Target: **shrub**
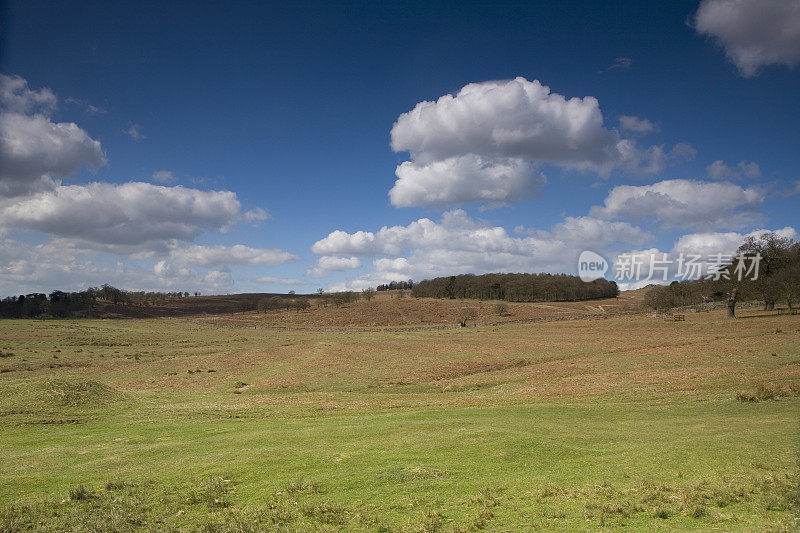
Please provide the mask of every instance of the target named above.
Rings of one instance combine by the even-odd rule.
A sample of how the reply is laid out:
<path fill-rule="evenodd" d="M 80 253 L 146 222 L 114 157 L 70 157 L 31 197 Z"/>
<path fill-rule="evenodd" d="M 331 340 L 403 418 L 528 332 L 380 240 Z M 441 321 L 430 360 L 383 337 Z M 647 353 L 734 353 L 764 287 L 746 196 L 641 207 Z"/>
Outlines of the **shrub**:
<path fill-rule="evenodd" d="M 497 304 L 496 304 L 494 308 L 495 313 L 500 316 L 503 317 L 508 315 L 508 306 L 506 303 L 502 302 Z"/>
<path fill-rule="evenodd" d="M 758 402 L 766 400 L 775 399 L 782 397 L 792 397 L 800 395 L 800 386 L 794 384 L 786 385 L 780 385 L 772 383 L 760 383 L 756 386 L 754 391 L 741 391 L 737 393 L 737 400 L 744 402 Z"/>
<path fill-rule="evenodd" d="M 83 501 L 88 500 L 94 497 L 94 494 L 82 484 L 74 488 L 69 491 L 69 499 L 73 501 Z"/>
<path fill-rule="evenodd" d="M 310 304 L 307 298 L 302 298 L 295 300 L 293 303 L 293 307 L 299 312 L 307 309 L 310 308 Z"/>
<path fill-rule="evenodd" d="M 199 491 L 193 493 L 189 500 L 190 503 L 204 503 L 211 507 L 228 507 L 228 502 L 225 498 L 229 491 L 229 486 L 230 480 L 224 478 L 219 476 L 209 478 L 201 487 Z"/>

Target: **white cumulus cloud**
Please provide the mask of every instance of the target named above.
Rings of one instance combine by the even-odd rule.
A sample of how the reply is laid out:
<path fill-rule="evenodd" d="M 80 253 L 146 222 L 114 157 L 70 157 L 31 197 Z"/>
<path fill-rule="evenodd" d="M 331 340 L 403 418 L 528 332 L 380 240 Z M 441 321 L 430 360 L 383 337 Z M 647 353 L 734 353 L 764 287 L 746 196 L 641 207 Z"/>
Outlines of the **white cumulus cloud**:
<path fill-rule="evenodd" d="M 475 201 L 482 201 L 497 204 L 504 204 L 522 200 L 535 195 L 546 182 L 546 177 L 521 158 L 497 159 L 486 160 L 479 156 L 470 154 L 427 163 L 421 163 L 408 161 L 401 164 L 396 171 L 398 180 L 389 193 L 391 203 L 396 206 L 446 205 L 453 203 L 467 203 Z"/>
<path fill-rule="evenodd" d="M 641 150 L 633 140 L 621 138 L 617 130 L 605 128 L 598 100 L 593 97 L 569 98 L 554 92 L 538 81 L 518 77 L 512 80 L 469 83 L 455 95 L 444 95 L 437 100 L 420 102 L 411 111 L 401 114 L 391 130 L 391 144 L 393 151 L 409 151 L 410 160 L 401 164 L 396 171 L 398 179 L 389 196 L 394 206 L 440 205 L 481 201 L 490 204 L 504 204 L 531 197 L 545 183 L 544 176 L 534 168 L 540 164 L 551 164 L 563 168 L 597 172 L 605 176 L 616 167 L 635 174 L 650 174 L 661 171 L 667 163 L 687 155 L 685 148 L 666 150 L 660 145 Z"/>
<path fill-rule="evenodd" d="M 4 111 L 18 113 L 23 113 L 35 112 L 48 114 L 57 106 L 58 99 L 55 94 L 48 88 L 42 88 L 35 90 L 29 88 L 27 80 L 18 76 L 9 76 L 4 74 L 0 74 L 0 105 Z"/>
<path fill-rule="evenodd" d="M 360 268 L 361 264 L 359 257 L 344 257 L 327 255 L 319 258 L 314 266 L 307 270 L 306 275 L 312 277 L 325 277 L 332 271 L 342 271 Z"/>
<path fill-rule="evenodd" d="M 694 27 L 699 33 L 712 37 L 724 48 L 726 56 L 736 65 L 743 76 L 748 77 L 756 75 L 761 67 L 772 65 L 783 65 L 794 67 L 800 62 L 800 0 L 702 0 L 694 19 Z"/>
<path fill-rule="evenodd" d="M 48 89 L 30 90 L 25 79 L 0 75 L 0 197 L 12 197 L 53 188 L 58 184 L 54 178 L 70 177 L 82 168 L 96 169 L 107 162 L 100 144 L 74 123 L 54 123 L 49 116 L 57 102 L 56 96 Z"/>
<path fill-rule="evenodd" d="M 645 134 L 657 132 L 660 130 L 660 126 L 656 123 L 652 122 L 647 119 L 643 119 L 636 116 L 623 115 L 619 117 L 620 127 L 623 131 L 628 131 L 639 134 Z"/>
<path fill-rule="evenodd" d="M 319 254 L 349 254 L 362 257 L 375 256 L 371 271 L 336 286 L 358 289 L 394 280 L 417 279 L 459 273 L 514 272 L 562 272 L 574 270 L 579 253 L 588 248 L 602 253 L 619 245 L 642 244 L 653 236 L 625 222 L 617 222 L 588 217 L 569 217 L 549 230 L 520 230 L 525 236 L 513 237 L 503 228 L 470 218 L 462 209 L 444 212 L 439 223 L 424 217 L 404 226 L 383 227 L 376 232 L 361 231 L 353 233 L 336 231 L 314 244 L 312 251 Z"/>
<path fill-rule="evenodd" d="M 0 226 L 19 226 L 56 236 L 81 240 L 88 244 L 135 246 L 143 249 L 164 248 L 170 240 L 191 241 L 205 230 L 224 231 L 242 219 L 241 205 L 235 193 L 228 191 L 205 191 L 178 186 L 167 187 L 141 182 L 118 184 L 96 182 L 85 185 L 59 186 L 53 190 L 0 202 Z"/>
<path fill-rule="evenodd" d="M 679 179 L 661 181 L 648 185 L 637 186 L 623 185 L 615 187 L 611 190 L 606 198 L 603 206 L 594 206 L 590 212 L 592 216 L 607 219 L 657 220 L 667 227 L 691 227 L 716 229 L 727 228 L 738 228 L 759 218 L 757 211 L 765 197 L 764 191 L 755 187 L 745 188 L 726 182 L 707 182 Z"/>

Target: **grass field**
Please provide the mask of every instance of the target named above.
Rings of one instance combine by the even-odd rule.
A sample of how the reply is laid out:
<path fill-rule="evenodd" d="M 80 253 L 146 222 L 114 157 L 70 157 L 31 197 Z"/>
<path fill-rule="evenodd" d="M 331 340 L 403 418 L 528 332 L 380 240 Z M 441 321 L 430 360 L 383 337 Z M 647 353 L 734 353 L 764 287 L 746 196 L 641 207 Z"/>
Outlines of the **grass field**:
<path fill-rule="evenodd" d="M 735 321 L 726 321 L 720 312 L 688 314 L 685 322 L 666 322 L 640 316 L 426 331 L 340 333 L 217 328 L 183 319 L 23 321 L 0 321 L 0 473 L 1 531 L 44 529 L 80 531 L 136 530 L 281 531 L 334 530 L 398 531 L 639 530 L 795 531 L 798 513 L 798 445 L 800 438 L 800 321 L 797 316 L 768 316 L 747 310 Z"/>

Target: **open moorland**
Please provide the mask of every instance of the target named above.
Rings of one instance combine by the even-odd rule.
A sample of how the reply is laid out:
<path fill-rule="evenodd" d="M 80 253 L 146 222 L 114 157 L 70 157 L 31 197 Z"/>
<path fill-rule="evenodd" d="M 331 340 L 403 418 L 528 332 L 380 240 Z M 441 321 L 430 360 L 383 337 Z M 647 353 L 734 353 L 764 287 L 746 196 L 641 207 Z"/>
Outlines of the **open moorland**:
<path fill-rule="evenodd" d="M 113 305 L 105 304 L 96 312 L 99 316 L 128 318 L 175 317 L 189 318 L 213 325 L 240 327 L 303 329 L 395 329 L 426 328 L 457 325 L 466 317 L 469 325 L 479 325 L 598 316 L 606 316 L 642 310 L 645 290 L 622 292 L 618 298 L 555 302 L 507 302 L 452 299 L 416 298 L 409 296 L 409 291 L 392 291 L 378 292 L 368 300 L 362 297 L 342 305 L 333 304 L 331 295 L 321 294 L 290 296 L 265 294 L 191 297 L 172 300 L 166 304 L 153 306 Z M 308 308 L 298 311 L 287 310 L 241 311 L 242 308 L 257 308 L 258 304 L 272 298 L 287 302 L 308 300 Z"/>
<path fill-rule="evenodd" d="M 365 331 L 314 331 L 301 328 L 420 324 L 419 311 L 397 321 L 376 310 L 440 304 L 440 316 L 427 324 L 452 324 L 465 307 L 483 308 L 479 302 L 417 300 L 385 296 L 340 307 L 313 307 L 306 311 L 115 320 L 0 320 L 0 450 L 0 530 L 139 531 L 309 531 L 512 531 L 655 530 L 794 531 L 798 514 L 798 445 L 800 434 L 800 318 L 743 308 L 736 320 L 726 320 L 722 311 L 687 314 L 685 322 L 667 322 L 641 314 L 622 316 L 606 312 L 610 303 L 509 304 L 508 317 L 497 318 L 489 301 L 476 317 L 477 324 L 567 313 L 584 316 L 592 306 L 604 319 L 537 321 L 448 329 Z M 284 324 L 298 331 L 252 327 Z"/>

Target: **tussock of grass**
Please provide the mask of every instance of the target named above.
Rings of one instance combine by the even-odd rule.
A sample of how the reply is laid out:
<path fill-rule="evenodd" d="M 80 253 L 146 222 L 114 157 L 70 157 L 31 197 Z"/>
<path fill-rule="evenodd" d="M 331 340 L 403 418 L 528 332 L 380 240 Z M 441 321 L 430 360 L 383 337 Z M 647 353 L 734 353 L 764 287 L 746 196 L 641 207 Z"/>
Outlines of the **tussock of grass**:
<path fill-rule="evenodd" d="M 202 503 L 206 505 L 210 508 L 222 508 L 227 507 L 231 504 L 228 499 L 229 491 L 232 484 L 231 480 L 220 476 L 213 476 L 203 482 L 199 488 L 190 495 L 188 502 L 192 504 Z"/>
<path fill-rule="evenodd" d="M 413 467 L 406 467 L 382 473 L 378 475 L 378 478 L 398 483 L 402 483 L 415 480 L 439 478 L 443 475 L 441 471 L 435 469 L 431 469 L 419 466 Z"/>
<path fill-rule="evenodd" d="M 131 484 L 125 481 L 121 480 L 111 480 L 105 483 L 104 488 L 107 491 L 116 491 L 124 489 L 132 486 Z"/>
<path fill-rule="evenodd" d="M 47 382 L 47 392 L 54 403 L 63 406 L 80 407 L 96 405 L 104 405 L 118 398 L 119 392 L 106 385 L 93 380 L 81 379 L 52 379 Z"/>
<path fill-rule="evenodd" d="M 88 500 L 94 498 L 95 494 L 81 484 L 74 488 L 69 491 L 69 500 L 74 501 Z"/>
<path fill-rule="evenodd" d="M 737 395 L 738 400 L 744 402 L 758 402 L 766 400 L 777 399 L 783 397 L 793 397 L 800 396 L 800 384 L 793 383 L 789 384 L 763 383 L 759 383 L 753 391 L 740 391 Z"/>
<path fill-rule="evenodd" d="M 297 482 L 291 483 L 286 486 L 285 491 L 287 493 L 305 492 L 317 494 L 323 493 L 324 490 L 320 484 L 313 480 L 306 481 L 299 475 Z"/>

